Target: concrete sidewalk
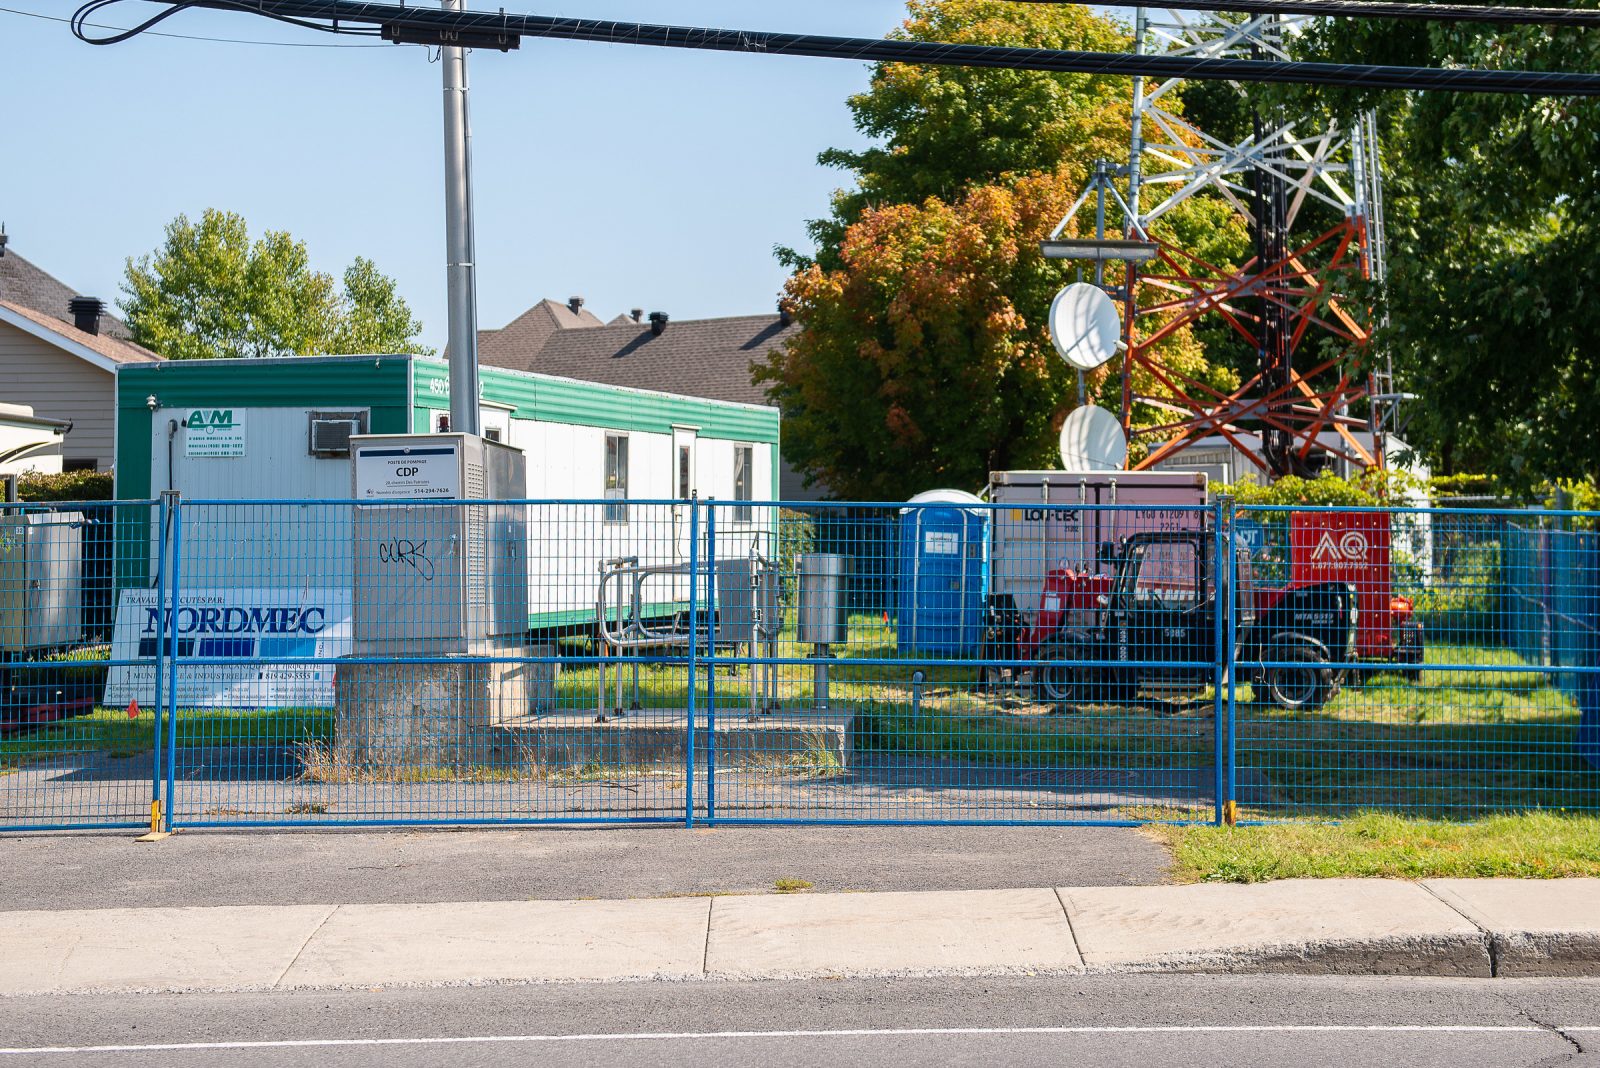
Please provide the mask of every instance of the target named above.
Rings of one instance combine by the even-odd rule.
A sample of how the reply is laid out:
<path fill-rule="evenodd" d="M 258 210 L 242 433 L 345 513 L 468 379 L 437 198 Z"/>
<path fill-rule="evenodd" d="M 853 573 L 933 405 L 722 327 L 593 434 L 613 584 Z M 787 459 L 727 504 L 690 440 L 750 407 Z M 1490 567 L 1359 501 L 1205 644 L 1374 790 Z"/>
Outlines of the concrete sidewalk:
<path fill-rule="evenodd" d="M 902 893 L 773 895 L 624 900 L 253 906 L 0 912 L 0 996 L 103 992 L 282 989 L 546 982 L 792 978 L 821 976 L 1061 974 L 1152 971 L 1465 976 L 1600 975 L 1600 880 L 1322 880 L 1258 884 L 979 890 Z"/>

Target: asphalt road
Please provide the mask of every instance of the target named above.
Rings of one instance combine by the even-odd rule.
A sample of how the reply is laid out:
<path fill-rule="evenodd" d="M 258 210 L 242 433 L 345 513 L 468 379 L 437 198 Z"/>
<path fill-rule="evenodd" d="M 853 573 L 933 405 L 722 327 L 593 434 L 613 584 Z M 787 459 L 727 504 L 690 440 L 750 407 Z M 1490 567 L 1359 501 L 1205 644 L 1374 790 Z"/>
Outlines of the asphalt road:
<path fill-rule="evenodd" d="M 608 1065 L 622 1063 L 701 1068 L 740 1065 L 1053 1065 L 1338 1065 L 1600 1065 L 1600 1019 L 1600 981 L 1385 979 L 1182 976 L 1139 976 L 1060 979 L 842 981 L 577 985 L 356 991 L 348 993 L 203 995 L 8 999 L 3 1005 L 5 1045 L 0 1065 L 149 1066 L 318 1066 L 322 1068 L 443 1065 Z"/>
<path fill-rule="evenodd" d="M 700 829 L 662 826 L 584 829 L 244 832 L 183 832 L 159 843 L 136 844 L 131 834 L 42 834 L 0 838 L 0 910 L 312 903 L 423 903 L 443 901 L 656 897 L 675 894 L 760 893 L 782 878 L 810 881 L 818 892 L 977 889 L 1063 885 L 1133 885 L 1163 882 L 1168 863 L 1164 848 L 1134 829 L 1065 827 L 723 827 Z"/>

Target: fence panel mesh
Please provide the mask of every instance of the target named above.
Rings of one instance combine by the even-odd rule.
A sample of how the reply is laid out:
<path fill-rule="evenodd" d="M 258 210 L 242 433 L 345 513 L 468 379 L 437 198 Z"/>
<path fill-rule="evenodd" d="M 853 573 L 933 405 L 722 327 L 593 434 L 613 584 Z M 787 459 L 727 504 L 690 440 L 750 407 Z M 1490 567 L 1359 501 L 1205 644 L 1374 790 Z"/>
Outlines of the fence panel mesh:
<path fill-rule="evenodd" d="M 174 543 L 179 579 L 173 733 L 168 769 L 174 823 L 191 824 L 672 820 L 685 818 L 686 794 L 683 741 L 688 700 L 691 518 L 687 504 L 594 501 L 556 504 L 532 502 L 421 502 L 406 504 L 198 502 L 184 505 L 181 537 Z"/>
<path fill-rule="evenodd" d="M 1092 822 L 1211 818 L 1215 807 L 1216 543 L 1210 509 L 931 502 L 895 506 L 813 505 L 800 509 L 710 505 L 717 604 L 710 784 L 717 821 Z"/>
<path fill-rule="evenodd" d="M 1230 736 L 1234 795 L 1248 816 L 1336 816 L 1369 808 L 1457 818 L 1532 808 L 1592 809 L 1600 805 L 1600 762 L 1591 692 L 1597 557 L 1592 535 L 1528 528 L 1538 518 L 1452 509 L 1345 510 L 1240 508 L 1235 535 L 1254 542 L 1255 603 L 1240 608 L 1240 625 L 1255 634 L 1235 671 Z M 1349 619 L 1349 638 L 1340 639 L 1340 615 Z"/>
<path fill-rule="evenodd" d="M 153 608 L 157 578 L 154 567 L 136 574 L 114 570 L 114 562 L 137 557 L 159 537 L 160 506 L 150 501 L 0 505 L 0 828 L 133 827 L 149 824 L 158 756 L 157 699 L 134 700 L 117 685 L 117 677 L 140 669 L 139 648 L 115 648 L 112 643 L 114 609 L 120 589 L 137 588 Z M 155 656 L 153 630 L 146 651 Z"/>
<path fill-rule="evenodd" d="M 1116 505 L 1045 494 L 986 502 L 956 496 L 894 505 L 695 501 L 177 501 L 5 506 L 0 547 L 0 829 L 145 826 L 158 799 L 171 826 L 606 821 L 1123 823 L 1184 820 L 1240 819 L 1324 818 L 1371 808 L 1460 819 L 1529 808 L 1600 810 L 1600 538 L 1592 515 L 1457 509 L 1336 509 L 1208 504 Z"/>

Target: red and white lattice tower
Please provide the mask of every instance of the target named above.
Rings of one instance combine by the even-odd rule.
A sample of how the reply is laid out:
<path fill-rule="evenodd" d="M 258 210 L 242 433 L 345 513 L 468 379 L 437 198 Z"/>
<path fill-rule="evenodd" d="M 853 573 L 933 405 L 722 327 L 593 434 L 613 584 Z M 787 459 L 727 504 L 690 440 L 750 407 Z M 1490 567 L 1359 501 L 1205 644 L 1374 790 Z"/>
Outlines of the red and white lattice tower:
<path fill-rule="evenodd" d="M 1124 351 L 1120 415 L 1129 439 L 1146 445 L 1135 468 L 1155 466 L 1203 438 L 1221 436 L 1269 477 L 1313 474 L 1335 456 L 1361 468 L 1384 465 L 1384 424 L 1392 421 L 1394 399 L 1386 367 L 1374 366 L 1366 309 L 1350 302 L 1353 279 L 1383 277 L 1383 219 L 1376 122 L 1369 113 L 1350 131 L 1331 124 L 1316 128 L 1256 114 L 1250 134 L 1236 144 L 1220 140 L 1178 114 L 1172 106 L 1182 84 L 1176 79 L 1152 84 L 1135 78 L 1131 148 L 1127 166 L 1101 162 L 1084 193 L 1044 246 L 1047 257 L 1096 260 L 1096 281 L 1103 284 L 1106 261 L 1126 261 L 1125 284 L 1108 291 L 1123 302 Z M 1136 49 L 1146 54 L 1288 59 L 1287 44 L 1307 19 L 1264 14 L 1235 22 L 1216 15 L 1139 8 L 1136 17 Z M 1214 265 L 1161 235 L 1160 219 L 1184 201 L 1201 194 L 1223 197 L 1248 225 L 1254 253 L 1236 268 Z M 1207 318 L 1226 323 L 1258 356 L 1235 390 L 1220 389 L 1159 362 L 1155 348 L 1176 331 Z M 1097 203 L 1094 237 L 1072 237 L 1072 219 L 1093 197 Z M 1313 201 L 1333 210 L 1317 212 L 1332 227 L 1308 233 L 1295 224 Z M 1136 404 L 1171 415 L 1153 425 L 1131 426 Z M 1109 207 L 1124 221 L 1120 240 L 1108 239 L 1104 224 Z"/>

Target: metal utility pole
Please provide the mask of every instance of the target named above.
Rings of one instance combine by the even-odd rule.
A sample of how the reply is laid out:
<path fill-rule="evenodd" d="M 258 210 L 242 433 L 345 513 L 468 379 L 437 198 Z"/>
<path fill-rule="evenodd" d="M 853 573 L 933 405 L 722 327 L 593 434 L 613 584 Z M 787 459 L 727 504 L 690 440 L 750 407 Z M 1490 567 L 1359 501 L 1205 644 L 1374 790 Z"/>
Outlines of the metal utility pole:
<path fill-rule="evenodd" d="M 476 316 L 474 227 L 472 196 L 470 134 L 466 49 L 458 45 L 442 45 L 440 52 L 443 75 L 444 137 L 447 258 L 450 430 L 480 435 L 480 395 Z M 444 11 L 457 12 L 463 10 L 463 0 L 440 0 Z"/>

